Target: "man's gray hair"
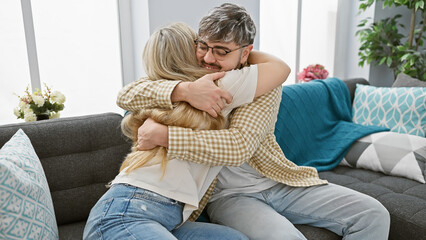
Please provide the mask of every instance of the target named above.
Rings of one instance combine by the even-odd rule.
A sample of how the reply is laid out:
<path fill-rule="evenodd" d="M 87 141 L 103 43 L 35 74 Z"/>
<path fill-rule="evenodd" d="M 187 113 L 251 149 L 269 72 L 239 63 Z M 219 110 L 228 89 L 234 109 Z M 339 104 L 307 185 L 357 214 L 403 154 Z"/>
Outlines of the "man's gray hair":
<path fill-rule="evenodd" d="M 225 3 L 211 10 L 208 15 L 202 18 L 199 25 L 198 35 L 204 40 L 214 42 L 234 42 L 238 45 L 243 46 L 241 45 L 253 44 L 256 33 L 256 27 L 251 17 L 245 8 L 232 3 Z"/>

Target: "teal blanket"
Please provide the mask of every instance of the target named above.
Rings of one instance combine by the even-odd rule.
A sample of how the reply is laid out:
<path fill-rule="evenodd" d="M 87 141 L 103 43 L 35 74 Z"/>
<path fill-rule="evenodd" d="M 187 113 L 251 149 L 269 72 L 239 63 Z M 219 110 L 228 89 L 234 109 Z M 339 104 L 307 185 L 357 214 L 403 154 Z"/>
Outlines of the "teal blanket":
<path fill-rule="evenodd" d="M 282 99 L 279 110 L 278 119 L 275 128 L 275 133 L 276 139 L 281 148 L 288 159 L 301 166 L 310 166 L 314 167 L 319 171 L 329 170 L 337 166 L 346 154 L 353 142 L 358 139 L 371 133 L 388 130 L 385 128 L 373 126 L 365 126 L 353 123 L 350 97 L 348 88 L 344 82 L 336 78 L 330 78 L 325 80 L 316 80 L 306 83 L 296 84 L 283 87 L 282 94 Z"/>

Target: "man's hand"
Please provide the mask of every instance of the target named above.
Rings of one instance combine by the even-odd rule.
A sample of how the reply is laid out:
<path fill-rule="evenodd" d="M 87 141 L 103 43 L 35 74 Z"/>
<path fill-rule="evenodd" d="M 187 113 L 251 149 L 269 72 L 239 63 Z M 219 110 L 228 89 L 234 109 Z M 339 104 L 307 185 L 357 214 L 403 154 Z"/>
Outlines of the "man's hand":
<path fill-rule="evenodd" d="M 222 89 L 215 85 L 214 81 L 221 78 L 225 75 L 225 72 L 218 72 L 216 73 L 208 74 L 204 76 L 193 82 L 183 82 L 178 84 L 172 94 L 172 102 L 183 101 L 187 102 L 193 107 L 206 112 L 212 116 L 217 117 L 218 115 L 225 106 L 225 102 L 229 104 L 232 100 L 232 95 L 228 92 L 226 90 Z"/>
<path fill-rule="evenodd" d="M 158 146 L 168 147 L 168 127 L 159 123 L 156 122 L 150 118 L 148 118 L 141 126 L 138 130 L 138 144 L 137 149 L 142 151 L 143 150 L 150 150 Z"/>

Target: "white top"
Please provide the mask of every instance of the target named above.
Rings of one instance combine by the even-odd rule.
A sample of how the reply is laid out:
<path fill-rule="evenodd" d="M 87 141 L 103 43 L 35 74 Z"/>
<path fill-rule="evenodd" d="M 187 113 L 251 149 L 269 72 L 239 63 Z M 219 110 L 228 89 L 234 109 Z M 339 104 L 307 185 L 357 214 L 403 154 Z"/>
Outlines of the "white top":
<path fill-rule="evenodd" d="M 184 161 L 177 159 L 172 159 L 168 161 L 165 173 L 162 179 L 162 170 L 160 164 L 143 167 L 141 167 L 126 174 L 125 169 L 117 175 L 112 184 L 124 183 L 152 191 L 172 199 L 185 203 L 183 214 L 183 222 L 187 220 L 191 213 L 198 208 L 199 202 L 222 167 L 212 167 L 205 165 Z M 222 113 L 225 117 L 235 108 L 253 101 L 257 85 L 258 72 L 256 64 L 242 69 L 230 71 L 220 80 L 218 85 L 229 92 L 233 96 L 233 100 L 231 104 L 225 106 Z"/>

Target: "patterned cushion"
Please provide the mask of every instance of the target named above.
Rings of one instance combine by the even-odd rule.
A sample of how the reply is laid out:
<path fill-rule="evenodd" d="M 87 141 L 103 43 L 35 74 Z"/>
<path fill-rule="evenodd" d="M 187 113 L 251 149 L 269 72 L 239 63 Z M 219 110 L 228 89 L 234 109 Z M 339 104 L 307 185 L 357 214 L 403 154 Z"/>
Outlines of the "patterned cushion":
<path fill-rule="evenodd" d="M 415 135 L 425 137 L 426 127 L 426 88 L 416 87 L 387 88 L 385 87 L 376 87 L 357 84 L 353 106 L 353 122 L 364 125 L 375 125 L 390 128 L 390 131 Z"/>
<path fill-rule="evenodd" d="M 30 140 L 21 129 L 0 149 L 0 239 L 58 239 L 58 231 L 51 197 L 47 181 L 41 164 L 31 144 Z"/>
<path fill-rule="evenodd" d="M 340 164 L 352 167 L 362 168 L 380 172 L 391 175 L 404 177 L 425 183 L 426 146 L 426 138 L 412 135 L 392 132 L 380 132 L 369 135 L 358 140 L 354 143 Z"/>

